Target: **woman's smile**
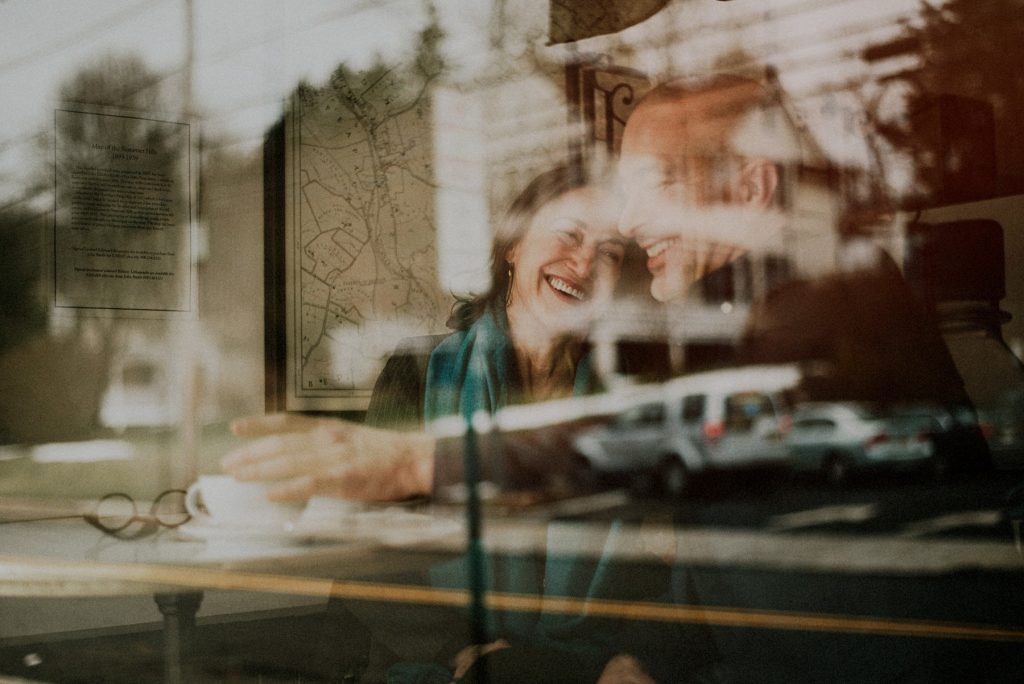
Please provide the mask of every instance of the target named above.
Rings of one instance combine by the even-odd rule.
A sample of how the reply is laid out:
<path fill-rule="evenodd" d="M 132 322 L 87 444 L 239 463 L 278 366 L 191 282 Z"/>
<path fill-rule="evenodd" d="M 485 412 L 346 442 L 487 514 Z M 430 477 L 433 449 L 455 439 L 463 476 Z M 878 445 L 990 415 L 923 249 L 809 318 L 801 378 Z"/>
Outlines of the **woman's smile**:
<path fill-rule="evenodd" d="M 568 298 L 573 301 L 584 302 L 589 298 L 587 291 L 580 285 L 573 284 L 569 281 L 559 276 L 553 275 L 548 275 L 544 277 L 548 284 L 555 292 Z"/>
<path fill-rule="evenodd" d="M 531 328 L 544 335 L 561 334 L 585 324 L 584 317 L 589 316 L 591 307 L 607 299 L 619 278 L 626 240 L 617 233 L 615 222 L 616 212 L 608 207 L 606 198 L 593 188 L 584 188 L 567 193 L 548 204 L 537 213 L 524 237 L 508 252 L 507 259 L 513 273 L 508 311 L 523 326 L 529 319 Z"/>

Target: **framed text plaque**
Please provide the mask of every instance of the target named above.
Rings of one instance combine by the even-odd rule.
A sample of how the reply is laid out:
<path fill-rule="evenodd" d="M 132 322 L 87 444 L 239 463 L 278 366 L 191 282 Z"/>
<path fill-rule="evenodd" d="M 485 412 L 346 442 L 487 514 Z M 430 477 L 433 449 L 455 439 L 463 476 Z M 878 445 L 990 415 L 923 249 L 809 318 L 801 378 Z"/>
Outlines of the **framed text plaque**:
<path fill-rule="evenodd" d="M 53 305 L 56 311 L 68 310 L 149 315 L 181 315 L 194 313 L 197 299 L 194 251 L 190 124 L 142 116 L 100 111 L 81 111 L 69 108 L 55 110 L 53 280 Z"/>

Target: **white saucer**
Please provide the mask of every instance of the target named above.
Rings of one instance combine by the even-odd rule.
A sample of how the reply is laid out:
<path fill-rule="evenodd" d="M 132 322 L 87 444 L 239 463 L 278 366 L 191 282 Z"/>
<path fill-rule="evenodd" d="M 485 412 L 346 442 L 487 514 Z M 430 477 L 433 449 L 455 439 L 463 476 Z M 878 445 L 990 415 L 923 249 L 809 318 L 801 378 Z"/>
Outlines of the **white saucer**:
<path fill-rule="evenodd" d="M 256 542 L 282 544 L 307 544 L 318 541 L 327 542 L 358 541 L 373 542 L 385 545 L 403 545 L 453 535 L 464 535 L 463 520 L 410 512 L 395 508 L 379 510 L 361 510 L 345 515 L 302 515 L 297 522 L 279 526 L 218 524 L 205 520 L 194 520 L 176 529 L 180 539 L 216 542 L 220 545 L 249 544 Z"/>
<path fill-rule="evenodd" d="M 305 543 L 311 540 L 311 534 L 295 530 L 294 525 L 278 526 L 226 525 L 194 520 L 176 529 L 178 537 L 187 540 L 210 541 L 217 541 L 221 543 L 248 543 L 256 541 L 263 542 L 288 543 Z"/>

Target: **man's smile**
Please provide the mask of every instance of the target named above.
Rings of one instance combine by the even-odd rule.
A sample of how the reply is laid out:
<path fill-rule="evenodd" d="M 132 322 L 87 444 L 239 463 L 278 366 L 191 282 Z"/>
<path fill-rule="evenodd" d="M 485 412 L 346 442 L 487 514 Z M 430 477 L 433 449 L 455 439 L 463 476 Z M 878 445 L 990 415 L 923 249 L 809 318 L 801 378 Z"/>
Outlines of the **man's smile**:
<path fill-rule="evenodd" d="M 678 242 L 679 242 L 679 238 L 667 238 L 653 243 L 646 247 L 645 250 L 649 258 L 653 258 L 658 256 Z"/>
<path fill-rule="evenodd" d="M 668 250 L 676 246 L 681 240 L 677 237 L 671 237 L 650 241 L 644 241 L 640 246 L 646 253 L 648 257 L 647 266 L 652 273 L 664 265 L 664 259 L 663 254 Z"/>

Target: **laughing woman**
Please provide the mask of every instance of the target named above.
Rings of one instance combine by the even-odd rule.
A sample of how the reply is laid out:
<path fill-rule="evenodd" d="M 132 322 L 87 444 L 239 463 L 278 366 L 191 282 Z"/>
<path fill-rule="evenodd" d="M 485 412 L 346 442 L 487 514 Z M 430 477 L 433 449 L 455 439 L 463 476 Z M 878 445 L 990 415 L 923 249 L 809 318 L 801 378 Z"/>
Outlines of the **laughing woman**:
<path fill-rule="evenodd" d="M 426 423 L 452 414 L 467 417 L 480 410 L 492 413 L 508 405 L 589 393 L 598 387 L 582 337 L 589 319 L 608 301 L 619 279 L 627 245 L 616 231 L 616 215 L 608 193 L 567 167 L 557 167 L 536 177 L 514 201 L 495 232 L 491 256 L 491 287 L 486 293 L 458 301 L 447 324 L 456 330 L 451 335 L 409 339 L 399 346 L 378 379 L 368 411 L 366 422 L 376 426 L 421 428 Z"/>
<path fill-rule="evenodd" d="M 408 340 L 400 346 L 377 381 L 366 422 L 377 426 L 419 428 L 452 414 L 468 419 L 478 411 L 493 413 L 506 406 L 591 393 L 599 389 L 584 339 L 588 322 L 608 303 L 621 275 L 627 245 L 617 232 L 613 194 L 563 166 L 538 175 L 516 198 L 496 230 L 491 253 L 491 288 L 484 294 L 458 301 L 448 324 L 456 330 L 448 335 Z M 389 681 L 419 681 L 437 667 L 444 676 L 460 678 L 485 654 L 504 661 L 495 665 L 495 681 L 537 681 L 537 672 L 559 672 L 562 681 L 596 681 L 605 660 L 606 637 L 580 621 L 493 612 L 487 618 L 490 644 L 468 647 L 458 636 L 438 653 L 438 661 L 451 663 L 451 671 L 439 665 L 401 663 L 389 671 Z M 544 583 L 529 561 L 515 557 L 490 557 L 487 564 L 500 563 L 511 575 L 492 589 L 522 593 L 543 593 Z M 545 579 L 569 595 L 586 595 L 598 584 L 591 579 L 576 587 L 568 578 L 580 574 L 573 557 L 553 556 L 546 562 Z M 469 583 L 465 558 L 433 567 L 430 582 L 437 587 L 465 589 Z"/>

